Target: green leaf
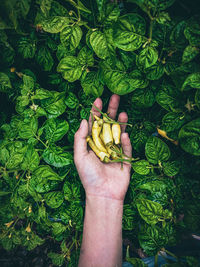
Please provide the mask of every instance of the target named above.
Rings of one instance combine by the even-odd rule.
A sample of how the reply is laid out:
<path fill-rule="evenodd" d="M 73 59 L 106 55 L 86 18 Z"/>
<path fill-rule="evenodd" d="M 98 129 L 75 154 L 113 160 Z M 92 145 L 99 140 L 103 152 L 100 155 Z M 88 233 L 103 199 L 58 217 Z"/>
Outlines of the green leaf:
<path fill-rule="evenodd" d="M 40 88 L 38 89 L 36 89 L 35 94 L 36 95 L 32 96 L 32 99 L 36 99 L 40 100 L 47 99 L 52 97 L 52 93 L 50 91 Z"/>
<path fill-rule="evenodd" d="M 199 54 L 199 50 L 198 48 L 194 46 L 189 45 L 184 49 L 182 57 L 182 62 L 183 64 L 187 63 L 191 61 Z"/>
<path fill-rule="evenodd" d="M 168 112 L 170 113 L 164 114 L 166 115 L 162 118 L 162 122 L 161 129 L 166 131 L 167 133 L 170 132 L 174 131 L 181 128 L 181 126 L 187 122 L 187 120 L 186 115 L 185 117 L 183 113 Z"/>
<path fill-rule="evenodd" d="M 144 129 L 140 129 L 139 127 L 135 126 L 134 126 L 131 133 L 130 137 L 132 145 L 137 152 L 142 152 L 143 154 L 145 146 L 147 140 L 149 136 L 147 131 Z"/>
<path fill-rule="evenodd" d="M 112 49 L 111 48 L 109 45 L 108 40 L 107 42 L 106 34 L 101 32 L 102 31 L 95 31 L 90 34 L 90 43 L 94 51 L 98 57 L 102 59 L 106 59 L 106 58 L 110 57 Z"/>
<path fill-rule="evenodd" d="M 75 49 L 79 44 L 82 37 L 82 32 L 81 28 L 77 25 L 73 25 L 75 26 L 70 26 L 66 27 L 61 31 L 60 36 L 61 43 L 65 46 L 69 46 L 71 51 L 72 50 Z"/>
<path fill-rule="evenodd" d="M 22 244 L 26 246 L 28 250 L 32 250 L 38 246 L 38 245 L 42 245 L 44 242 L 45 241 L 38 236 L 39 235 L 32 234 L 30 238 L 26 238 L 24 244 Z"/>
<path fill-rule="evenodd" d="M 14 1 L 8 1 L 3 0 L 0 4 L 1 13 L 0 22 L 0 29 L 13 29 L 18 30 L 19 28 L 17 16 L 17 11 L 18 11 L 20 15 L 21 11 L 22 10 L 18 10 L 16 3 L 16 0 Z"/>
<path fill-rule="evenodd" d="M 53 0 L 41 0 L 40 7 L 41 10 L 45 16 L 46 17 L 50 16 L 49 15 L 49 11 L 50 11 Z"/>
<path fill-rule="evenodd" d="M 44 31 L 51 33 L 58 33 L 62 31 L 67 25 L 68 27 L 69 21 L 70 21 L 68 17 L 56 16 L 52 17 L 49 17 L 51 18 L 42 21 L 41 24 L 42 27 Z"/>
<path fill-rule="evenodd" d="M 173 29 L 170 35 L 170 40 L 172 45 L 180 49 L 181 49 L 185 48 L 188 44 L 187 40 L 185 38 L 184 34 L 184 30 L 186 26 L 186 22 L 183 20 L 179 22 L 178 22 Z"/>
<path fill-rule="evenodd" d="M 26 37 L 23 37 L 19 40 L 18 45 L 18 52 L 22 55 L 24 59 L 33 58 L 35 54 L 36 50 L 36 41 L 34 40 L 32 40 Z"/>
<path fill-rule="evenodd" d="M 49 207 L 54 208 L 54 209 L 57 208 L 61 206 L 64 200 L 64 198 L 63 193 L 58 191 L 53 191 L 55 192 L 51 192 L 44 194 L 44 198 L 46 203 Z"/>
<path fill-rule="evenodd" d="M 49 50 L 49 49 L 44 46 L 41 46 L 36 55 L 36 61 L 41 67 L 44 71 L 50 71 L 52 68 L 54 64 L 54 61 L 52 56 Z"/>
<path fill-rule="evenodd" d="M 14 141 L 9 143 L 5 146 L 2 146 L 0 152 L 0 160 L 2 164 L 6 165 L 6 168 L 10 169 L 14 169 L 19 168 L 20 170 L 20 164 L 23 162 L 24 156 L 27 150 L 27 146 L 25 146 L 23 142 L 19 141 Z"/>
<path fill-rule="evenodd" d="M 131 70 L 133 66 L 133 62 L 137 61 L 136 60 L 136 54 L 134 52 L 130 52 L 122 50 L 119 50 L 120 56 L 120 58 L 124 65 L 129 71 L 130 68 Z"/>
<path fill-rule="evenodd" d="M 94 59 L 92 50 L 88 49 L 87 46 L 84 46 L 80 51 L 78 55 L 78 59 L 81 65 L 86 66 L 93 66 L 94 64 Z"/>
<path fill-rule="evenodd" d="M 42 155 L 42 157 L 46 163 L 51 165 L 55 167 L 61 167 L 71 165 L 73 162 L 73 158 L 70 152 L 64 152 L 61 147 L 56 146 L 52 146 L 49 148 L 45 149 Z"/>
<path fill-rule="evenodd" d="M 136 211 L 137 210 L 133 209 L 133 206 L 129 204 L 124 204 L 123 207 L 123 225 L 122 223 L 123 230 L 129 230 L 129 231 L 134 229 L 136 225 Z"/>
<path fill-rule="evenodd" d="M 169 25 L 169 23 L 171 20 L 171 19 L 168 12 L 160 12 L 157 18 L 156 17 L 156 21 L 160 24 L 167 25 Z"/>
<path fill-rule="evenodd" d="M 3 92 L 8 92 L 12 87 L 9 77 L 4 73 L 2 72 L 0 72 L 0 91 Z"/>
<path fill-rule="evenodd" d="M 139 108 L 147 108 L 152 107 L 155 101 L 155 96 L 151 88 L 148 87 L 143 89 L 144 88 L 137 89 L 135 90 L 132 96 L 131 101 L 134 105 L 135 106 Z"/>
<path fill-rule="evenodd" d="M 154 47 L 148 46 L 141 50 L 141 51 L 137 57 L 136 62 L 137 66 L 140 67 L 144 68 L 148 68 L 155 64 L 157 62 L 158 56 L 158 52 Z"/>
<path fill-rule="evenodd" d="M 80 10 L 89 14 L 91 14 L 91 11 L 79 0 L 78 0 L 78 4 L 77 8 Z"/>
<path fill-rule="evenodd" d="M 28 139 L 32 137 L 35 137 L 38 127 L 38 122 L 37 118 L 34 117 L 25 119 L 24 120 L 23 122 L 22 120 L 19 126 L 19 137 L 23 139 Z"/>
<path fill-rule="evenodd" d="M 71 180 L 70 182 L 66 180 L 63 187 L 64 197 L 67 201 L 72 201 L 76 200 L 76 201 L 80 200 L 81 196 L 80 189 L 80 185 L 76 183 L 71 183 Z"/>
<path fill-rule="evenodd" d="M 7 236 L 3 237 L 1 237 L 1 244 L 4 249 L 9 251 L 9 250 L 13 249 L 14 246 L 13 245 L 12 239 Z"/>
<path fill-rule="evenodd" d="M 63 178 L 58 175 L 57 173 L 52 170 L 50 166 L 46 165 L 41 165 L 36 169 L 35 169 L 30 180 L 30 184 L 35 191 L 39 193 L 43 193 L 56 189 L 60 181 L 61 183 L 63 179 Z"/>
<path fill-rule="evenodd" d="M 166 245 L 168 240 L 166 235 L 164 233 L 160 228 L 153 225 L 142 225 L 142 226 L 138 235 L 139 243 L 142 248 L 149 256 L 153 256 L 159 251 Z"/>
<path fill-rule="evenodd" d="M 160 162 L 166 161 L 169 159 L 170 155 L 170 151 L 168 146 L 160 139 L 156 137 L 152 136 L 148 138 L 145 148 L 145 154 L 147 158 L 150 163 L 157 164 Z"/>
<path fill-rule="evenodd" d="M 139 160 L 139 161 L 132 163 L 132 167 L 134 171 L 142 175 L 146 175 L 149 174 L 150 170 L 150 165 L 148 161 L 144 160 Z"/>
<path fill-rule="evenodd" d="M 69 93 L 65 101 L 65 102 L 68 108 L 69 107 L 70 109 L 74 109 L 78 107 L 79 105 L 79 101 L 75 94 L 74 94 L 71 92 L 69 92 Z"/>
<path fill-rule="evenodd" d="M 139 213 L 143 220 L 145 220 L 147 224 L 153 225 L 164 219 L 165 215 L 164 216 L 164 211 L 162 205 L 156 202 L 146 199 L 137 199 L 136 204 Z M 170 218 L 170 216 L 167 217 Z"/>
<path fill-rule="evenodd" d="M 62 93 L 57 92 L 55 91 L 51 91 L 51 98 L 47 98 L 42 101 L 41 104 L 42 108 L 44 108 L 47 113 L 47 117 L 50 118 L 55 118 L 64 113 L 66 108 L 65 99 L 65 95 Z M 44 92 L 42 94 L 44 98 L 45 94 L 43 95 Z"/>
<path fill-rule="evenodd" d="M 79 79 L 82 73 L 82 68 L 77 58 L 73 56 L 68 56 L 64 58 L 62 58 L 57 67 L 57 71 L 61 73 L 64 79 L 68 80 L 69 82 L 73 82 Z"/>
<path fill-rule="evenodd" d="M 67 245 L 65 240 L 63 240 L 60 246 L 61 249 L 63 253 L 69 252 L 68 251 Z"/>
<path fill-rule="evenodd" d="M 137 89 L 138 88 L 143 88 L 147 86 L 148 85 L 138 70 L 132 72 L 132 73 L 128 74 L 125 70 L 124 66 L 121 62 L 117 62 L 117 64 L 113 65 L 114 64 L 111 65 L 107 62 L 105 61 L 101 63 L 101 65 L 102 73 L 104 81 L 111 92 L 112 92 L 119 95 L 124 95 L 129 93 Z"/>
<path fill-rule="evenodd" d="M 50 16 L 61 16 L 65 17 L 68 13 L 68 10 L 61 4 L 59 2 L 53 1 L 51 4 Z"/>
<path fill-rule="evenodd" d="M 101 84 L 98 73 L 94 71 L 90 71 L 92 72 L 87 73 L 85 77 L 81 80 L 81 86 L 82 86 L 84 91 L 86 95 L 92 95 L 96 97 L 100 97 L 102 95 L 104 88 L 105 87 Z"/>
<path fill-rule="evenodd" d="M 143 267 L 147 267 L 148 265 L 143 262 L 142 259 L 136 258 L 127 258 L 126 256 L 126 261 L 132 264 L 134 265 L 132 266 Z"/>
<path fill-rule="evenodd" d="M 152 80 L 158 80 L 163 76 L 164 72 L 164 68 L 163 64 L 159 63 L 155 63 L 154 65 L 148 68 L 144 69 L 145 74 L 147 79 Z"/>
<path fill-rule="evenodd" d="M 52 226 L 53 230 L 52 228 L 52 232 L 54 236 L 58 236 L 63 233 L 67 230 L 67 226 L 66 226 L 61 223 L 53 223 Z"/>
<path fill-rule="evenodd" d="M 90 108 L 82 108 L 80 112 L 80 115 L 81 119 L 85 119 L 88 120 L 90 115 Z"/>
<path fill-rule="evenodd" d="M 22 170 L 28 170 L 33 171 L 38 167 L 40 162 L 40 158 L 38 153 L 30 144 L 27 148 L 27 150 L 24 157 L 23 161 L 21 165 Z"/>
<path fill-rule="evenodd" d="M 137 186 L 137 189 L 143 190 L 147 190 L 152 194 L 159 192 L 163 193 L 161 194 L 166 194 L 166 189 L 167 191 L 168 186 L 164 181 L 160 180 L 153 180 L 155 181 L 146 182 L 141 185 Z"/>
<path fill-rule="evenodd" d="M 196 258 L 192 256 L 186 256 L 187 264 L 190 266 L 188 267 L 192 267 L 196 265 L 197 267 L 199 263 L 198 258 Z"/>
<path fill-rule="evenodd" d="M 11 192 L 0 191 L 0 197 L 11 194 Z"/>
<path fill-rule="evenodd" d="M 61 119 L 55 118 L 55 120 L 54 118 L 46 120 L 44 127 L 45 133 L 45 139 L 49 141 L 49 143 L 53 142 L 57 142 L 57 141 L 61 140 L 68 131 L 69 129 L 69 125 L 67 121 Z"/>
<path fill-rule="evenodd" d="M 8 42 L 2 43 L 0 41 L 0 59 L 3 65 L 4 63 L 5 67 L 10 67 L 14 63 L 15 55 L 15 51 L 12 47 Z"/>
<path fill-rule="evenodd" d="M 49 254 L 48 252 L 48 256 L 52 261 L 52 263 L 56 266 L 62 266 L 64 262 L 65 258 L 64 259 L 64 254 L 60 254 L 52 252 L 50 252 Z"/>
<path fill-rule="evenodd" d="M 44 207 L 44 203 L 42 203 L 42 205 L 38 207 L 38 216 L 41 222 L 44 221 L 48 220 L 47 219 L 47 211 L 45 205 Z"/>
<path fill-rule="evenodd" d="M 162 167 L 163 165 L 163 170 L 164 174 L 166 174 L 168 176 L 175 176 L 177 173 L 178 175 L 178 173 L 180 169 L 180 165 L 178 161 L 169 161 L 167 162 L 163 162 Z"/>
<path fill-rule="evenodd" d="M 193 155 L 199 156 L 200 154 L 200 118 L 196 118 L 198 119 L 193 120 L 186 124 L 182 127 L 179 133 L 179 140 L 181 148 L 185 151 Z"/>
<path fill-rule="evenodd" d="M 120 17 L 119 18 L 114 28 L 113 39 L 114 37 L 114 44 L 119 48 L 126 51 L 133 51 L 139 49 L 140 47 L 147 39 L 144 35 L 146 30 L 146 26 L 145 21 L 141 16 L 135 13 L 129 13 L 131 14 L 127 14 Z"/>
<path fill-rule="evenodd" d="M 106 3 L 106 0 L 96 0 L 97 6 L 100 14 L 100 16 L 103 11 L 103 9 Z"/>
<path fill-rule="evenodd" d="M 119 6 L 113 3 L 109 3 L 105 5 L 104 4 L 102 11 L 104 12 L 101 12 L 99 20 L 105 25 L 109 25 L 114 22 L 118 20 L 117 19 L 120 15 L 120 11 Z"/>
<path fill-rule="evenodd" d="M 35 83 L 34 79 L 32 78 L 34 77 L 29 76 L 24 74 L 23 77 L 23 85 L 21 87 L 21 94 L 26 96 L 29 95 L 31 91 L 33 91 Z"/>
<path fill-rule="evenodd" d="M 157 9 L 162 10 L 164 10 L 170 7 L 175 1 L 176 0 L 164 0 L 160 1 L 156 0 L 148 0 L 147 2 L 150 7 L 157 10 Z"/>
<path fill-rule="evenodd" d="M 153 9 L 155 13 L 156 10 L 157 11 L 164 10 L 171 6 L 175 1 L 176 0 L 164 0 L 160 1 L 156 0 L 129 0 L 129 2 L 133 2 L 137 4 L 141 9 L 147 13 L 150 10 L 148 9 Z"/>
<path fill-rule="evenodd" d="M 22 1 L 17 1 L 16 6 L 18 13 L 20 12 L 21 15 L 25 18 L 27 15 L 30 9 L 31 4 L 31 0 L 20 0 Z"/>
<path fill-rule="evenodd" d="M 187 77 L 183 84 L 181 89 L 182 91 L 189 90 L 192 88 L 195 88 L 200 89 L 200 72 L 196 72 L 198 73 L 193 73 L 187 76 Z"/>
<path fill-rule="evenodd" d="M 56 55 L 59 61 L 63 58 L 68 57 L 66 56 L 71 56 L 75 55 L 76 51 L 76 49 L 71 50 L 70 47 L 67 47 L 61 44 L 59 44 L 57 48 L 57 50 Z"/>
<path fill-rule="evenodd" d="M 156 96 L 156 100 L 159 105 L 160 105 L 165 109 L 169 111 L 176 111 L 174 112 L 180 111 L 181 102 L 182 100 L 181 95 L 177 90 L 175 87 L 170 84 L 163 84 L 158 92 Z"/>
<path fill-rule="evenodd" d="M 190 45 L 195 46 L 199 46 L 200 38 L 200 33 L 199 29 L 200 23 L 199 16 L 196 15 L 192 17 L 187 21 L 187 26 L 185 27 L 184 34 L 187 40 L 189 41 Z"/>

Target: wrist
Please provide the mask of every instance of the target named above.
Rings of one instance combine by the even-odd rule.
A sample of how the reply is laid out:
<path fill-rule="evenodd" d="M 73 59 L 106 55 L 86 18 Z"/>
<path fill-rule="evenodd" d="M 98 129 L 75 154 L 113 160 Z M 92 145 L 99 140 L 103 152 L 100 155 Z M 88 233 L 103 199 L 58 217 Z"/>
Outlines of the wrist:
<path fill-rule="evenodd" d="M 93 218 L 100 219 L 107 218 L 105 219 L 109 222 L 113 222 L 113 218 L 115 221 L 115 219 L 120 221 L 122 220 L 123 210 L 123 201 L 104 197 L 90 195 L 86 195 L 86 208 L 87 212 L 93 216 Z"/>
<path fill-rule="evenodd" d="M 123 199 L 118 199 L 105 196 L 89 194 L 90 193 L 86 193 L 86 203 L 92 206 L 105 208 L 108 207 L 122 207 L 123 209 Z"/>

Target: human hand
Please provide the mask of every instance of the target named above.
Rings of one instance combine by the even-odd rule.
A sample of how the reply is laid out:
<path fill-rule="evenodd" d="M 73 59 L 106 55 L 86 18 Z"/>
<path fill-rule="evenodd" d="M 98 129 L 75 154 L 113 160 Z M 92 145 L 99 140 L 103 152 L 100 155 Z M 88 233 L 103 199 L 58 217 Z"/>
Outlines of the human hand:
<path fill-rule="evenodd" d="M 121 163 L 102 163 L 92 150 L 90 150 L 88 152 L 86 138 L 90 131 L 91 133 L 92 124 L 92 120 L 90 115 L 89 123 L 85 120 L 82 121 L 79 130 L 76 132 L 74 142 L 74 158 L 75 164 L 79 174 L 81 180 L 86 192 L 86 196 L 91 196 L 108 198 L 123 201 L 129 184 L 130 179 L 130 175 L 131 165 L 126 163 L 123 164 L 123 170 L 121 167 Z M 122 128 L 121 142 L 124 154 L 130 157 L 132 156 L 132 149 L 131 145 L 130 140 L 127 133 L 125 133 L 125 125 L 121 125 L 121 130 Z M 112 95 L 109 103 L 107 112 L 110 118 L 115 119 L 119 104 L 120 98 L 118 95 Z M 128 119 L 127 113 L 123 112 L 119 114 L 118 121 L 126 123 Z M 93 104 L 101 110 L 102 108 L 102 102 L 100 98 L 97 98 Z M 100 114 L 93 106 L 92 111 L 93 115 L 100 116 Z"/>

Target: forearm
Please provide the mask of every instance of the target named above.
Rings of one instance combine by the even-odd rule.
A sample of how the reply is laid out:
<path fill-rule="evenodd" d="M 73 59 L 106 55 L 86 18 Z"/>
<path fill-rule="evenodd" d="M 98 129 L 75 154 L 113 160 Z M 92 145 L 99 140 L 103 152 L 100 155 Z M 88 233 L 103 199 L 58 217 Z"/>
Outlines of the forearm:
<path fill-rule="evenodd" d="M 84 224 L 82 244 L 81 249 L 79 263 L 79 267 L 121 267 L 122 263 L 122 224 L 123 206 L 123 202 L 118 200 L 114 200 L 107 198 L 103 198 L 92 196 L 88 196 L 90 197 L 86 197 L 86 206 Z"/>

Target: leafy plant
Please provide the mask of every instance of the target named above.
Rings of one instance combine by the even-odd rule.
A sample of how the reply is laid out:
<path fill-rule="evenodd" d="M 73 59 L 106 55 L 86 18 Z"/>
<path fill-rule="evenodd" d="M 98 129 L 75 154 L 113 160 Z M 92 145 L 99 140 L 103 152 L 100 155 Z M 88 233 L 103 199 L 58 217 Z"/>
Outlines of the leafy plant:
<path fill-rule="evenodd" d="M 121 96 L 120 110 L 127 111 L 132 128 L 127 126 L 133 148 L 133 157 L 139 159 L 132 163 L 133 172 L 124 205 L 123 233 L 137 248 L 141 248 L 148 255 L 155 255 L 166 247 L 177 244 L 183 234 L 189 231 L 198 231 L 200 226 L 199 204 L 200 176 L 200 66 L 199 62 L 200 48 L 200 20 L 198 14 L 198 2 L 194 1 L 189 5 L 187 1 L 164 0 L 95 1 L 22 0 L 0 2 L 0 82 L 1 104 L 0 144 L 1 228 L 0 240 L 3 249 L 12 250 L 19 246 L 25 246 L 29 251 L 40 245 L 48 244 L 50 238 L 58 245 L 48 249 L 48 256 L 55 265 L 77 266 L 82 233 L 84 204 L 85 198 L 84 191 L 73 162 L 73 139 L 82 119 L 88 119 L 92 103 L 96 97 L 101 97 L 105 107 L 111 94 L 115 93 Z M 187 257 L 185 262 L 177 262 L 185 266 L 190 266 L 196 259 Z M 145 266 L 139 259 L 127 257 L 131 263 Z"/>

